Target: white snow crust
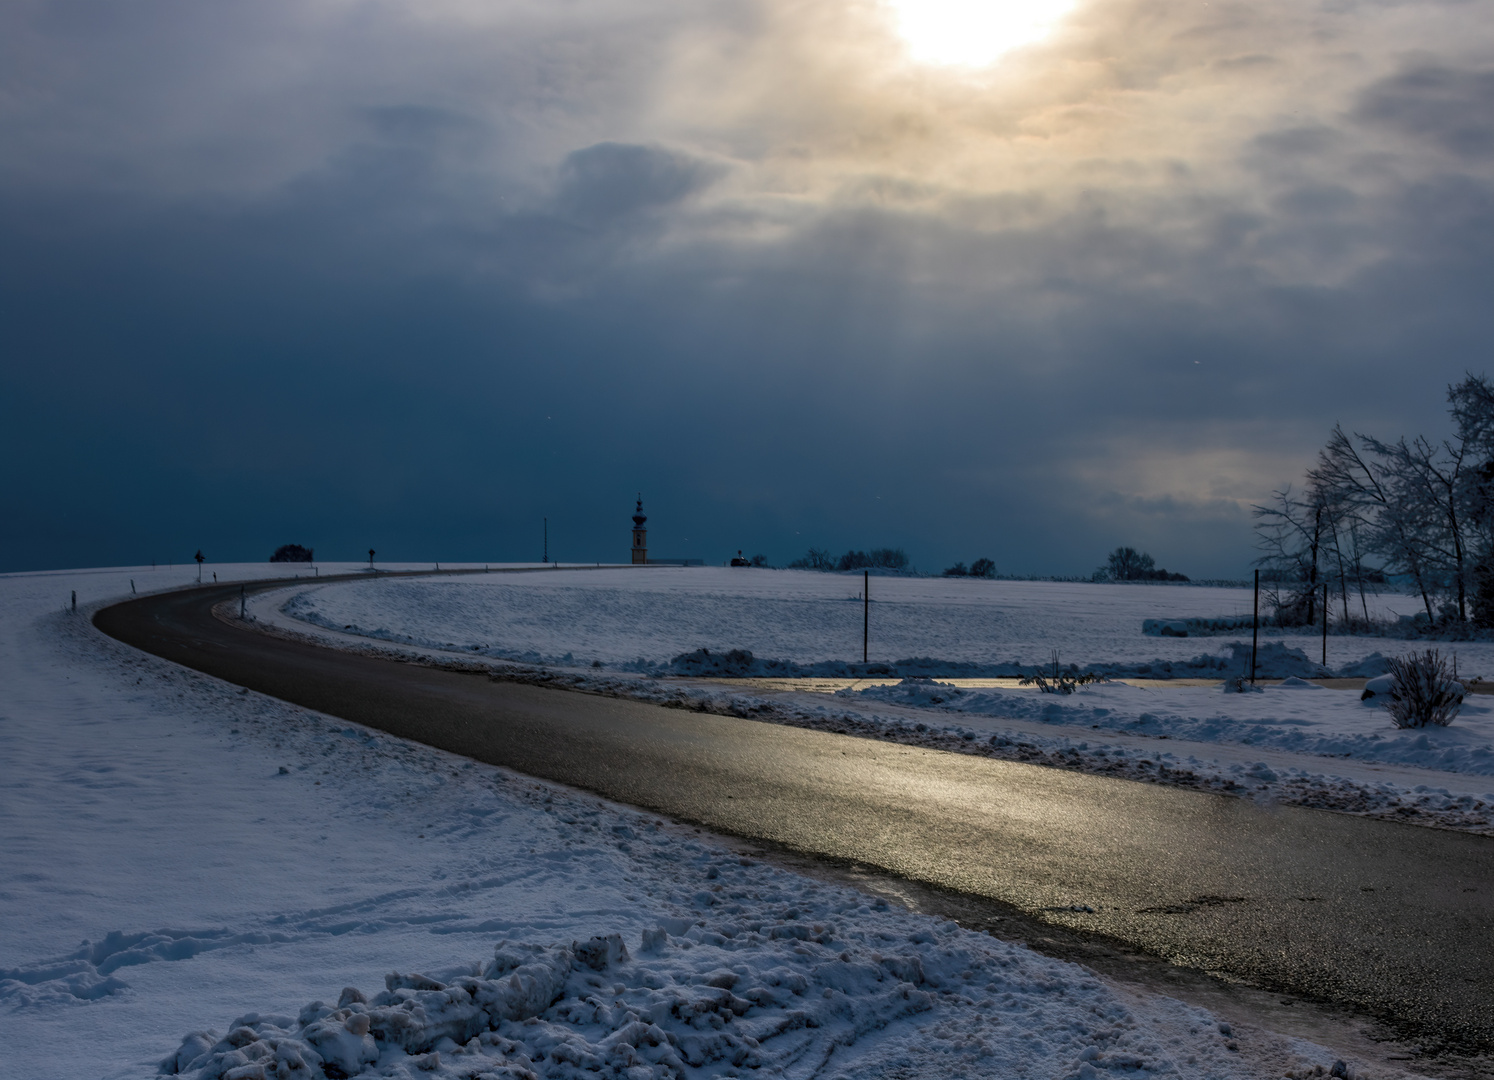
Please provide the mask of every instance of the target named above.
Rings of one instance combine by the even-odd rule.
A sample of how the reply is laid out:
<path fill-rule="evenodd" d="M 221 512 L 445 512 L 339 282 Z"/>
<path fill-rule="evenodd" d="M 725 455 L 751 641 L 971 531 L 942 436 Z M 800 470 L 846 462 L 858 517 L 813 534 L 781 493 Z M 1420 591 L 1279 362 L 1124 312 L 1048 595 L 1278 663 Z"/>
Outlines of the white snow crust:
<path fill-rule="evenodd" d="M 0 1046 L 6 1075 L 38 1080 L 174 1075 L 231 1080 L 348 1075 L 391 1077 L 958 1076 L 1090 1078 L 1109 1074 L 1235 1078 L 1321 1074 L 1335 1063 L 1323 1047 L 1221 1020 L 1200 1009 L 1114 985 L 1077 966 L 771 866 L 698 831 L 246 692 L 111 642 L 87 622 L 90 605 L 129 594 L 129 578 L 158 587 L 191 582 L 196 568 L 0 576 Z M 283 568 L 217 567 L 222 578 L 283 572 Z M 82 610 L 63 610 L 75 588 Z"/>

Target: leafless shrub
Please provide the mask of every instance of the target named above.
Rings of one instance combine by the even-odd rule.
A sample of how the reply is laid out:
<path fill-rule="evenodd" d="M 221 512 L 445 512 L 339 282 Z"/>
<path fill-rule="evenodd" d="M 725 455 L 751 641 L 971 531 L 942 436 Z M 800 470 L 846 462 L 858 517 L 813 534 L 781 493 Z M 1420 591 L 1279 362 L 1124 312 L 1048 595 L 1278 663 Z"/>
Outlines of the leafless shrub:
<path fill-rule="evenodd" d="M 1019 681 L 1019 685 L 1026 686 L 1035 685 L 1044 693 L 1072 694 L 1079 686 L 1107 681 L 1107 676 L 1093 672 L 1078 672 L 1076 665 L 1070 665 L 1067 671 L 1061 665 L 1058 652 L 1054 649 L 1050 664 L 1046 670 L 1039 669 L 1029 676 L 1022 677 Z"/>
<path fill-rule="evenodd" d="M 1457 716 L 1463 700 L 1463 688 L 1454 678 L 1446 661 L 1436 649 L 1389 660 L 1392 684 L 1384 704 L 1397 728 L 1419 728 L 1428 725 L 1447 726 Z"/>

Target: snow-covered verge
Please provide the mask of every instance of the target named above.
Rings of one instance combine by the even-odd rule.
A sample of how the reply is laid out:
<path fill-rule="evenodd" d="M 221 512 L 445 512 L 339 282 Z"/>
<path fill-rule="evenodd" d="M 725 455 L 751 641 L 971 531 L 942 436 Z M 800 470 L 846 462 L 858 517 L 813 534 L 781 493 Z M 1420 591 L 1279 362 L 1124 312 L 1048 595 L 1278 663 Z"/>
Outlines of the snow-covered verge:
<path fill-rule="evenodd" d="M 132 571 L 0 576 L 0 1038 L 5 1074 L 35 1080 L 153 1076 L 162 1071 L 201 1078 L 683 1076 L 687 1075 L 1092 1077 L 1107 1074 L 1237 1078 L 1322 1075 L 1336 1064 L 1332 1052 L 1107 982 L 1080 967 L 774 867 L 695 830 L 264 698 L 135 652 L 98 634 L 86 619 L 91 603 L 128 594 Z M 81 611 L 61 610 L 75 588 Z"/>
<path fill-rule="evenodd" d="M 432 644 L 418 644 L 351 625 L 333 628 L 307 614 L 375 603 L 388 621 L 414 620 L 434 633 L 440 615 L 502 594 L 484 577 L 471 579 L 478 600 L 462 600 L 463 582 L 398 582 L 281 590 L 258 599 L 252 610 L 259 624 L 353 648 L 381 649 L 438 662 L 482 663 L 504 677 L 930 747 L 1235 794 L 1258 799 L 1494 834 L 1494 697 L 1472 694 L 1451 727 L 1398 731 L 1378 704 L 1353 692 L 1297 683 L 1296 676 L 1319 669 L 1285 641 L 1267 642 L 1258 657 L 1261 676 L 1289 680 L 1256 693 L 1227 693 L 1222 686 L 1137 686 L 1103 682 L 1064 696 L 1030 688 L 963 688 L 921 676 L 842 689 L 832 696 L 726 681 L 761 674 L 749 656 L 700 650 L 668 665 L 621 672 L 580 666 L 573 655 L 554 665 L 503 663 L 436 632 Z M 605 612 L 616 600 L 614 587 L 588 573 L 564 588 L 566 605 L 581 605 L 589 581 L 597 581 L 597 606 Z M 1384 668 L 1377 652 L 1348 665 L 1344 674 L 1376 675 Z M 1225 644 L 1223 664 L 1236 671 L 1249 649 Z M 675 574 L 671 604 L 683 611 L 688 577 Z M 1211 674 L 1177 665 L 1168 674 Z M 706 590 L 699 601 L 709 611 L 716 595 Z M 558 575 L 525 575 L 525 579 L 556 581 Z"/>
<path fill-rule="evenodd" d="M 730 674 L 828 676 L 875 673 L 940 677 L 1013 675 L 1049 662 L 1054 651 L 1066 662 L 1116 675 L 1196 676 L 1243 670 L 1245 660 L 1229 639 L 1161 637 L 1144 633 L 1146 621 L 1249 616 L 1252 593 L 1238 588 L 872 577 L 869 619 L 869 667 L 860 663 L 864 630 L 861 576 L 756 569 L 647 567 L 457 578 L 384 579 L 303 592 L 291 599 L 289 612 L 309 624 L 398 644 L 447 649 L 494 659 L 657 673 L 696 674 L 679 666 L 702 648 L 716 656 L 751 653 L 751 662 Z M 1427 646 L 1416 639 L 1332 637 L 1327 666 L 1339 675 L 1375 675 L 1384 668 L 1371 654 L 1395 655 Z M 1310 633 L 1262 635 L 1292 664 L 1276 675 L 1320 675 L 1321 641 Z M 1457 651 L 1463 675 L 1494 674 L 1494 641 L 1440 645 L 1444 652 Z M 1376 598 L 1372 613 L 1385 616 L 1413 609 L 1417 598 L 1387 593 Z M 1249 629 L 1232 636 L 1249 653 Z"/>
<path fill-rule="evenodd" d="M 839 700 L 896 704 L 970 716 L 986 716 L 1111 732 L 1137 733 L 1196 743 L 1218 743 L 1385 765 L 1405 765 L 1484 778 L 1494 777 L 1494 696 L 1469 694 L 1452 726 L 1397 730 L 1384 707 L 1385 697 L 1364 699 L 1362 690 L 1331 690 L 1305 680 L 1289 679 L 1261 686 L 1256 693 L 1231 693 L 1220 687 L 1141 687 L 1118 683 L 1091 684 L 1066 695 L 1026 689 L 965 689 L 931 680 L 905 680 L 897 684 L 839 692 Z"/>

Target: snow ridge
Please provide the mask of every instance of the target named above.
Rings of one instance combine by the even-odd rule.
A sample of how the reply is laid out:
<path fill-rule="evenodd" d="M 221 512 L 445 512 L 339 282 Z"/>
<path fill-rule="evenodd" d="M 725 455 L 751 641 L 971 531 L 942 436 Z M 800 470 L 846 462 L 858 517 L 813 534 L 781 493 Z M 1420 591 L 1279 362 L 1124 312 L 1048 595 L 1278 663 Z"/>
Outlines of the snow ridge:
<path fill-rule="evenodd" d="M 1052 1075 L 1085 1076 L 1107 1068 L 1165 1076 L 1197 1076 L 1200 1055 L 1210 1062 L 1205 1075 L 1237 1075 L 1229 1031 L 1202 1011 L 1170 1002 L 1169 1041 L 1093 975 L 947 922 L 912 928 L 883 901 L 844 899 L 835 914 L 789 907 L 773 915 L 743 904 L 742 880 L 718 873 L 716 890 L 696 896 L 697 915 L 644 931 L 634 956 L 616 933 L 565 946 L 500 942 L 488 963 L 430 975 L 390 973 L 384 991 L 371 998 L 349 986 L 334 1006 L 318 1001 L 289 1016 L 251 1014 L 234 1019 L 223 1037 L 195 1031 L 161 1064 L 161 1073 L 199 1080 L 307 1080 L 321 1076 L 409 1077 L 412 1071 L 439 1077 L 670 1078 L 751 1070 L 763 1076 L 809 1076 L 848 1056 L 864 1069 L 907 1069 L 932 1056 L 944 1067 L 979 1066 L 980 1075 L 1006 1075 L 1039 1057 Z M 901 1022 L 933 1009 L 974 1009 L 980 1022 L 952 1046 L 925 1043 Z"/>

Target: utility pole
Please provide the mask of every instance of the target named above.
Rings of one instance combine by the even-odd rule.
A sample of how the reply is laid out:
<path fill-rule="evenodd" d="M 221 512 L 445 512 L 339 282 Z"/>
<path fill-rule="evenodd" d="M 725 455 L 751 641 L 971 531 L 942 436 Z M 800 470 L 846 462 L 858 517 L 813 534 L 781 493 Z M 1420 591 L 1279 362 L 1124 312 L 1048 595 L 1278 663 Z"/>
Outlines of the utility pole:
<path fill-rule="evenodd" d="M 542 562 L 548 564 L 550 560 L 548 557 L 548 520 L 546 516 L 543 520 L 544 537 L 543 548 L 543 555 Z"/>
<path fill-rule="evenodd" d="M 1252 686 L 1256 681 L 1256 661 L 1258 642 L 1259 614 L 1259 597 L 1260 571 L 1258 567 L 1255 571 L 1252 645 L 1250 679 Z"/>
<path fill-rule="evenodd" d="M 869 570 L 864 570 L 864 587 L 863 592 L 864 606 L 863 633 L 863 665 L 868 661 L 869 626 Z"/>
<path fill-rule="evenodd" d="M 1323 585 L 1323 613 L 1322 636 L 1322 666 L 1326 669 L 1326 661 L 1328 630 L 1328 583 L 1325 581 Z"/>

